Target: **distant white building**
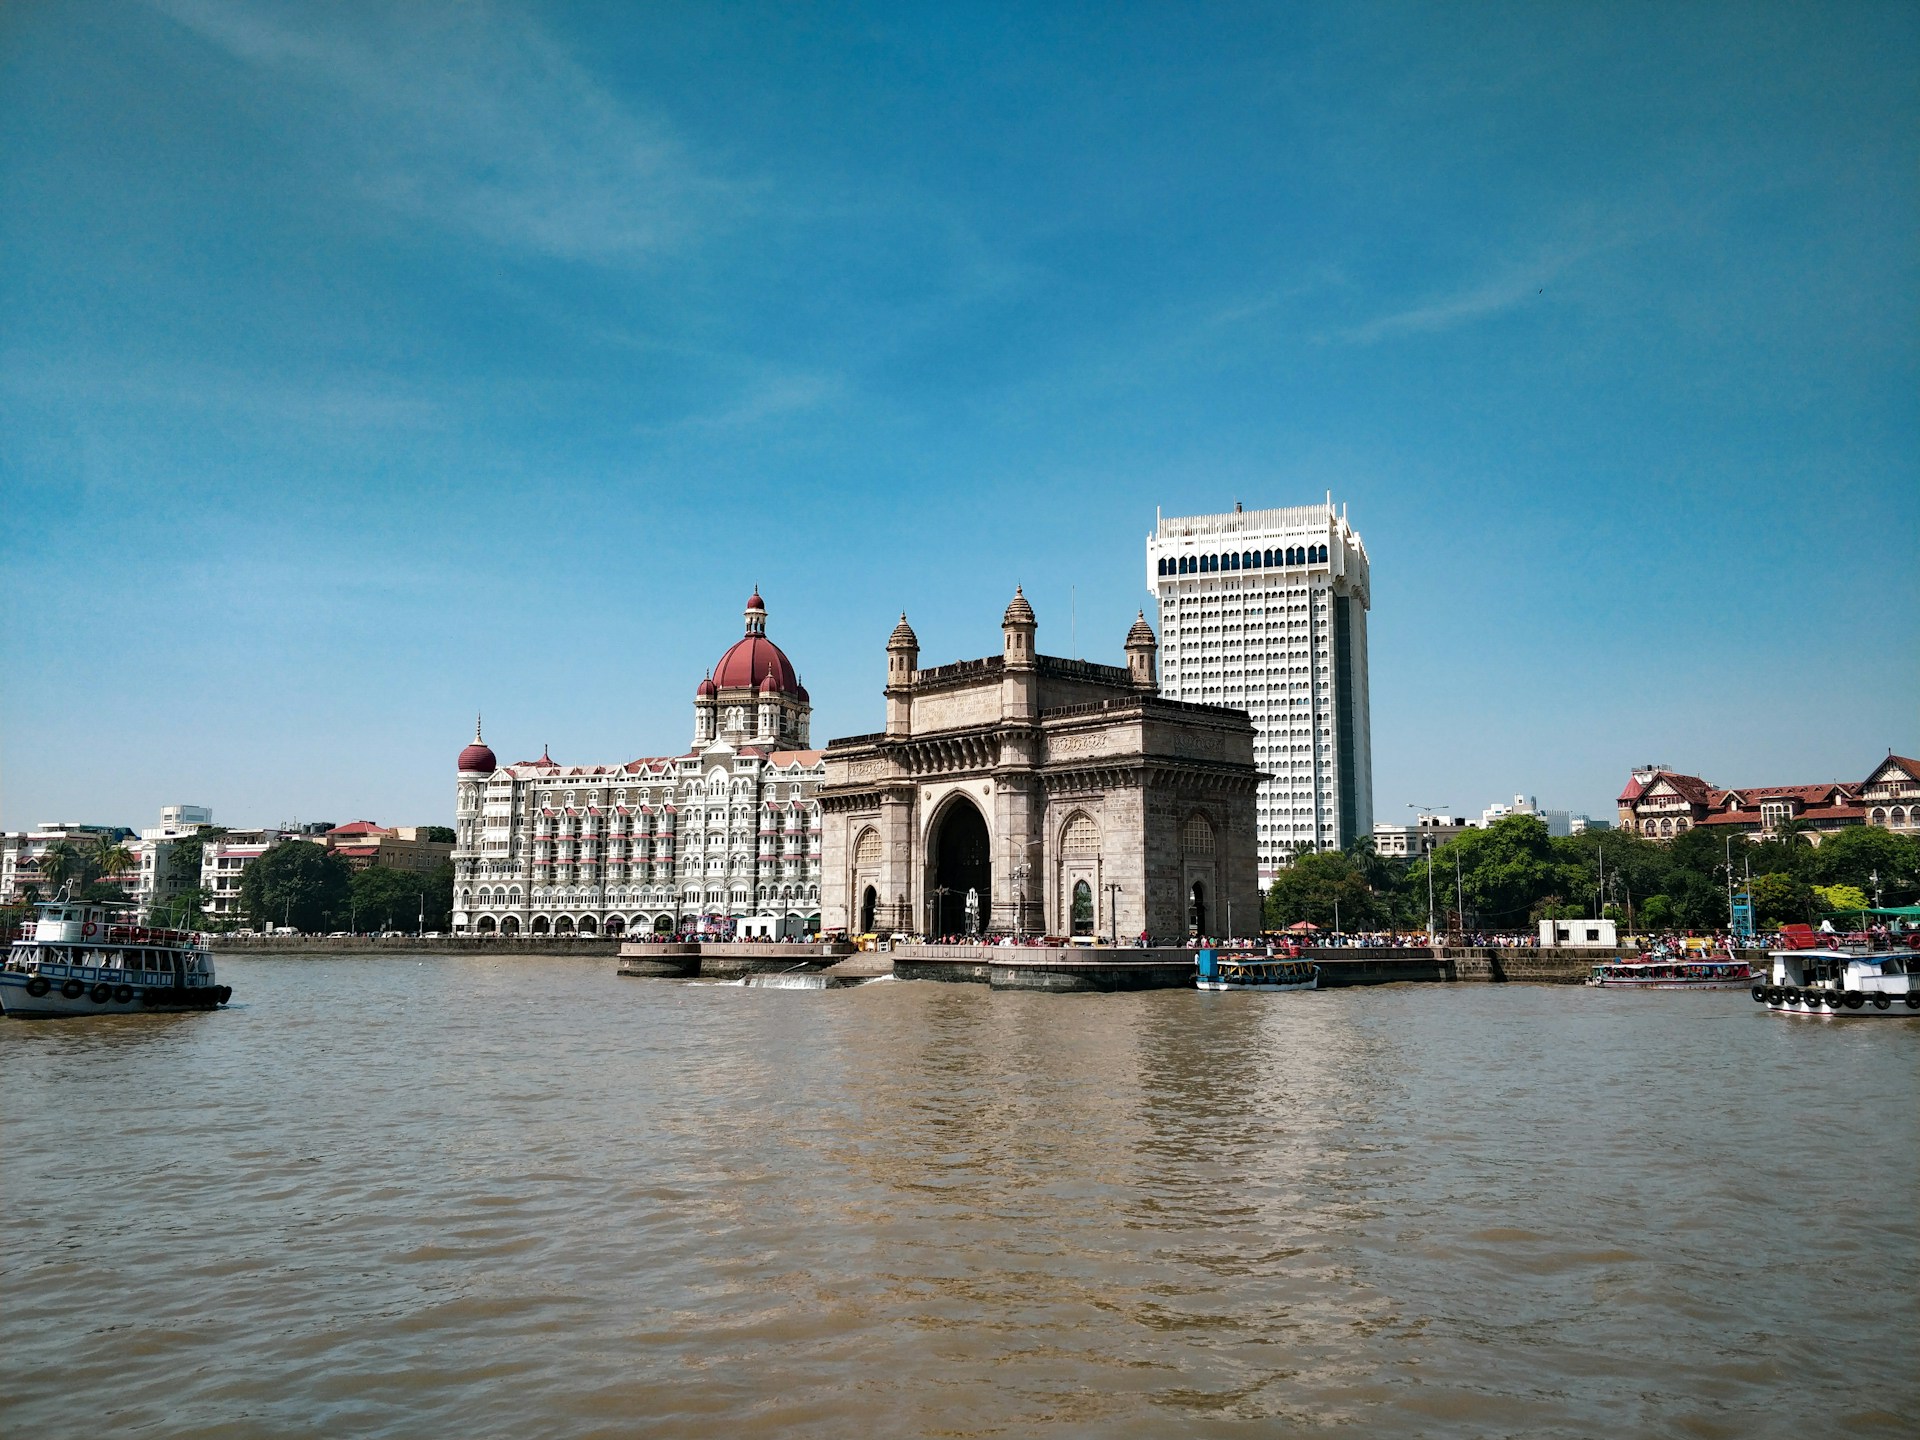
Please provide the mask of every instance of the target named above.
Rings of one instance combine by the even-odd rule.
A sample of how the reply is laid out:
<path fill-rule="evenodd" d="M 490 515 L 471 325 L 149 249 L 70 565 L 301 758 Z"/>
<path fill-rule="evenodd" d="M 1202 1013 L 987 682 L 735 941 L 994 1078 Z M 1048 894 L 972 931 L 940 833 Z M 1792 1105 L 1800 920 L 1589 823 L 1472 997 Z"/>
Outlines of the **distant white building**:
<path fill-rule="evenodd" d="M 139 840 L 133 847 L 139 863 L 134 898 L 143 916 L 157 920 L 166 908 L 188 890 L 199 885 L 202 867 L 201 844 L 195 837 L 212 823 L 212 811 L 208 806 L 172 805 L 162 808 L 159 826 L 142 829 Z"/>
<path fill-rule="evenodd" d="M 1441 814 L 1421 815 L 1414 825 L 1378 822 L 1372 827 L 1376 854 L 1384 857 L 1412 858 L 1426 855 L 1474 826 L 1464 818 Z"/>
<path fill-rule="evenodd" d="M 52 899 L 51 887 L 41 874 L 40 861 L 50 847 L 63 841 L 84 852 L 89 851 L 103 838 L 125 842 L 133 837 L 127 827 L 67 822 L 44 822 L 31 831 L 0 834 L 0 904 L 20 901 L 29 887 L 43 899 Z M 137 878 L 130 872 L 110 880 L 132 892 Z"/>
<path fill-rule="evenodd" d="M 1511 805 L 1497 802 L 1482 812 L 1481 828 L 1489 827 L 1498 820 L 1515 815 L 1531 816 L 1545 822 L 1550 836 L 1565 837 L 1574 833 L 1572 813 L 1564 810 L 1548 810 L 1540 808 L 1535 797 L 1516 794 Z"/>

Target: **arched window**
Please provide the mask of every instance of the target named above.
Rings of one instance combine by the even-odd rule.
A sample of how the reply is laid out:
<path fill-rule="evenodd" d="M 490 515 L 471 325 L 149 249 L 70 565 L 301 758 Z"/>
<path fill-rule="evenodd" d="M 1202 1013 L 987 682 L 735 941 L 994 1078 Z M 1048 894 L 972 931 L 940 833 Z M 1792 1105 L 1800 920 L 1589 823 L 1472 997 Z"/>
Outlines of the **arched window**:
<path fill-rule="evenodd" d="M 1318 563 L 1327 563 L 1329 556 L 1329 551 L 1327 546 L 1323 545 L 1318 548 Z"/>
<path fill-rule="evenodd" d="M 1258 563 L 1258 555 L 1254 552 L 1247 552 L 1244 557 L 1244 567 L 1250 569 L 1255 567 Z"/>
<path fill-rule="evenodd" d="M 1263 566 L 1272 566 L 1274 562 L 1274 553 L 1272 549 L 1268 549 L 1263 552 Z"/>
<path fill-rule="evenodd" d="M 1888 812 L 1876 807 L 1870 814 L 1868 820 L 1869 825 L 1883 827 L 1888 825 L 1889 817 Z"/>
<path fill-rule="evenodd" d="M 881 862 L 882 844 L 877 829 L 870 827 L 862 831 L 856 842 L 854 853 L 854 863 L 856 867 L 876 866 Z"/>
<path fill-rule="evenodd" d="M 1215 848 L 1215 839 L 1213 827 L 1204 815 L 1196 813 L 1187 822 L 1182 833 L 1182 851 L 1188 855 L 1213 855 Z"/>
<path fill-rule="evenodd" d="M 1100 849 L 1100 834 L 1096 823 L 1084 813 L 1076 813 L 1068 821 L 1062 832 L 1061 851 L 1064 858 L 1084 858 L 1098 856 Z"/>
<path fill-rule="evenodd" d="M 1094 913 L 1092 890 L 1088 882 L 1083 879 L 1075 883 L 1072 890 L 1071 923 L 1072 933 L 1076 935 L 1089 935 L 1093 933 Z"/>
<path fill-rule="evenodd" d="M 1228 568 L 1231 570 L 1237 570 L 1241 568 L 1241 557 L 1237 554 L 1232 554 L 1228 556 Z"/>

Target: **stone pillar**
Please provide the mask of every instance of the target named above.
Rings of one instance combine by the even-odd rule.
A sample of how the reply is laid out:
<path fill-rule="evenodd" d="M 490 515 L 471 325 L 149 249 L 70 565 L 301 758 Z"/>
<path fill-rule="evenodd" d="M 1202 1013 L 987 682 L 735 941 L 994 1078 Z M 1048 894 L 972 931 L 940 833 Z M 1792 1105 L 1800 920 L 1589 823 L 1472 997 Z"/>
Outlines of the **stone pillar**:
<path fill-rule="evenodd" d="M 911 786 L 889 789 L 882 797 L 880 819 L 883 853 L 876 918 L 876 923 L 889 916 L 891 929 L 917 934 L 925 927 L 920 915 L 925 859 L 919 840 L 916 795 Z"/>
<path fill-rule="evenodd" d="M 1046 803 L 1036 776 L 1008 773 L 1004 768 L 996 773 L 991 810 L 993 886 L 991 928 L 996 931 L 1018 931 L 1029 936 L 1045 929 L 1046 854 L 1042 842 Z M 1023 883 L 1016 879 L 1016 869 L 1025 863 L 1031 870 Z"/>

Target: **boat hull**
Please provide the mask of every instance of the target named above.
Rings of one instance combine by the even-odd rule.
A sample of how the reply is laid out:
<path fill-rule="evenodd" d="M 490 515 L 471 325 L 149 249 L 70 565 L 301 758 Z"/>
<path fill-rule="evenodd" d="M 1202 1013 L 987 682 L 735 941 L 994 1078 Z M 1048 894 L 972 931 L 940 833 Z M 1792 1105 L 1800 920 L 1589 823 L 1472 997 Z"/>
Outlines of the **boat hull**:
<path fill-rule="evenodd" d="M 1766 999 L 1761 1002 L 1770 1014 L 1826 1019 L 1897 1019 L 1920 1020 L 1920 1008 L 1909 1007 L 1903 994 L 1880 995 L 1889 1002 L 1883 1009 L 1875 1003 L 1875 996 L 1867 994 L 1857 1008 L 1843 1003 L 1838 1009 L 1824 1003 L 1808 1003 L 1805 999 L 1779 1000 Z"/>
<path fill-rule="evenodd" d="M 1195 982 L 1197 989 L 1209 991 L 1286 991 L 1313 990 L 1318 988 L 1318 978 L 1314 977 L 1301 981 L 1286 983 L 1253 983 L 1202 979 Z"/>
<path fill-rule="evenodd" d="M 1750 988 L 1750 977 L 1704 980 L 1667 979 L 1657 980 L 1611 979 L 1593 980 L 1582 982 L 1591 987 L 1627 990 L 1740 990 Z"/>
<path fill-rule="evenodd" d="M 204 986 L 188 988 L 137 986 L 99 981 L 88 984 L 77 981 L 67 983 L 49 978 L 44 993 L 36 994 L 35 976 L 18 972 L 0 972 L 0 1011 L 12 1018 L 69 1018 L 122 1014 L 182 1013 L 219 1009 L 231 995 L 225 986 Z M 75 984 L 80 986 L 78 995 L 67 993 Z M 97 998 L 104 986 L 105 996 Z"/>

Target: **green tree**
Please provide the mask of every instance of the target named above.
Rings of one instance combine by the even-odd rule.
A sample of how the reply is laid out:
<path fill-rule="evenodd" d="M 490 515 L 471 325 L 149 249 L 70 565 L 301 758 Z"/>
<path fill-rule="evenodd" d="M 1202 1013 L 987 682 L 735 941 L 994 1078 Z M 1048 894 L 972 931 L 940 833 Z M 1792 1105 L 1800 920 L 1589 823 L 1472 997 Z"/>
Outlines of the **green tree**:
<path fill-rule="evenodd" d="M 1806 923 L 1812 919 L 1813 897 L 1811 886 L 1789 874 L 1776 872 L 1755 876 L 1750 888 L 1756 921 L 1760 924 Z"/>
<path fill-rule="evenodd" d="M 1855 886 L 1841 884 L 1826 886 L 1816 885 L 1812 887 L 1817 904 L 1826 911 L 1840 913 L 1865 911 L 1870 902 L 1865 892 Z"/>
<path fill-rule="evenodd" d="M 1882 828 L 1862 825 L 1838 831 L 1824 838 L 1811 859 L 1812 877 L 1818 884 L 1855 886 L 1872 898 L 1877 890 L 1881 903 L 1892 905 L 1909 903 L 1920 894 L 1920 838 L 1897 834 Z"/>
<path fill-rule="evenodd" d="M 227 827 L 203 826 L 190 835 L 181 837 L 171 850 L 168 861 L 168 885 L 177 890 L 200 889 L 206 846 L 217 841 L 228 833 Z"/>
<path fill-rule="evenodd" d="M 241 875 L 239 901 L 256 929 L 288 924 L 304 932 L 326 931 L 348 910 L 352 873 L 345 860 L 318 845 L 302 840 L 288 840 L 274 845 L 247 865 Z"/>
<path fill-rule="evenodd" d="M 1411 867 L 1407 886 L 1424 900 L 1429 866 L 1433 876 L 1433 890 L 1440 911 L 1451 914 L 1457 910 L 1456 892 L 1464 888 L 1467 915 L 1456 922 L 1464 927 L 1521 928 L 1544 904 L 1564 902 L 1565 877 L 1556 859 L 1545 823 L 1531 815 L 1510 815 L 1483 829 L 1470 830 L 1436 849 L 1428 859 Z"/>
<path fill-rule="evenodd" d="M 88 860 L 95 874 L 103 878 L 112 879 L 133 868 L 136 862 L 132 852 L 116 837 L 103 834 L 95 837 Z"/>
<path fill-rule="evenodd" d="M 62 839 L 52 843 L 41 854 L 38 864 L 40 876 L 50 889 L 57 893 L 61 887 L 71 884 L 84 884 L 88 876 L 85 856 L 72 842 Z"/>
<path fill-rule="evenodd" d="M 457 843 L 456 833 L 451 827 L 441 826 L 428 826 L 423 828 L 422 838 L 428 841 L 440 843 L 453 844 Z"/>
<path fill-rule="evenodd" d="M 1298 854 L 1291 864 L 1279 872 L 1266 897 L 1265 917 L 1268 928 L 1282 929 L 1305 920 L 1329 930 L 1337 924 L 1346 930 L 1370 928 L 1387 922 L 1388 907 L 1369 884 L 1352 855 L 1338 850 Z"/>

